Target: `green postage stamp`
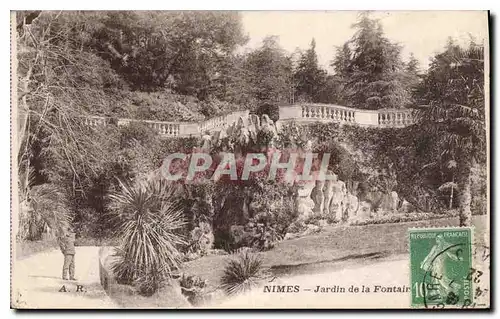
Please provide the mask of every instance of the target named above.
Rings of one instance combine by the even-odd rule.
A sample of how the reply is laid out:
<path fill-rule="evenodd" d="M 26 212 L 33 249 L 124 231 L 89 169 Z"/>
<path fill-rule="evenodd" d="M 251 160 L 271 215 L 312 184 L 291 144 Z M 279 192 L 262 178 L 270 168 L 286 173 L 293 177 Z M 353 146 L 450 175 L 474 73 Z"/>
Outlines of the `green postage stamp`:
<path fill-rule="evenodd" d="M 411 292 L 411 303 L 414 308 L 443 308 L 456 307 L 463 308 L 473 303 L 473 292 L 472 281 L 470 274 L 472 263 L 472 228 L 458 227 L 448 228 L 433 228 L 409 229 Z"/>

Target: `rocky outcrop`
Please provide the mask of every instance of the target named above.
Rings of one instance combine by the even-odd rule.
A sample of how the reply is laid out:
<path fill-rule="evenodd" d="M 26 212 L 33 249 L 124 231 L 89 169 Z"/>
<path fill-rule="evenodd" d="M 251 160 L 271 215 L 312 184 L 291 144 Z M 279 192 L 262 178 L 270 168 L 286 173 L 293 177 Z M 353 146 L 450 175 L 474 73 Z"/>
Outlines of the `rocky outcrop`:
<path fill-rule="evenodd" d="M 349 193 L 347 194 L 346 203 L 346 217 L 349 222 L 357 219 L 358 217 L 358 212 L 360 205 L 359 199 L 354 195 Z"/>
<path fill-rule="evenodd" d="M 297 191 L 295 203 L 296 203 L 297 214 L 303 219 L 313 216 L 324 218 L 341 222 L 347 220 L 347 214 L 351 213 L 355 210 L 357 205 L 348 205 L 349 196 L 344 182 L 339 180 L 335 174 L 334 180 L 327 180 L 323 181 L 319 180 L 300 184 Z M 330 170 L 327 174 L 331 175 L 333 174 Z M 312 172 L 313 175 L 318 172 Z M 355 202 L 351 197 L 353 202 Z"/>
<path fill-rule="evenodd" d="M 313 208 L 315 207 L 315 203 L 311 197 L 311 193 L 315 186 L 314 182 L 307 182 L 309 183 L 298 184 L 297 187 L 295 197 L 295 203 L 294 203 L 297 215 L 298 215 L 299 219 L 306 219 L 312 216 Z"/>

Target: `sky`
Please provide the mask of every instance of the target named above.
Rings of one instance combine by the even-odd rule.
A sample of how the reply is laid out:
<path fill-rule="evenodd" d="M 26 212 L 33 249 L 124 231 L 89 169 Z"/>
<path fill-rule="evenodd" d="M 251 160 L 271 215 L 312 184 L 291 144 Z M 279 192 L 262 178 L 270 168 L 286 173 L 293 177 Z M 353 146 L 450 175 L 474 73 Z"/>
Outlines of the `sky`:
<path fill-rule="evenodd" d="M 329 71 L 333 71 L 329 65 L 335 54 L 335 46 L 341 46 L 352 37 L 355 31 L 350 27 L 356 22 L 359 12 L 351 11 L 247 11 L 241 13 L 244 31 L 250 39 L 243 50 L 249 50 L 259 47 L 266 36 L 271 35 L 279 36 L 280 46 L 290 53 L 294 52 L 298 48 L 305 51 L 309 46 L 312 38 L 315 38 L 319 63 Z M 403 45 L 402 57 L 406 62 L 411 52 L 419 60 L 421 69 L 427 69 L 431 57 L 442 50 L 450 36 L 462 44 L 468 43 L 471 35 L 478 42 L 487 42 L 488 34 L 487 13 L 483 11 L 391 11 L 382 12 L 371 12 L 371 17 L 380 19 L 386 36 L 392 41 Z"/>

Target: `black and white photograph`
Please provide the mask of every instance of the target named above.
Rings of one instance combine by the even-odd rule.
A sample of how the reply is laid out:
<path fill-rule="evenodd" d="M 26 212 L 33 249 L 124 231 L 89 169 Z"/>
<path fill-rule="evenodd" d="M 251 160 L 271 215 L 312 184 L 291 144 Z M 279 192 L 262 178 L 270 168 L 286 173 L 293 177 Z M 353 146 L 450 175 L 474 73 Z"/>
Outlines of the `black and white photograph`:
<path fill-rule="evenodd" d="M 11 11 L 11 309 L 490 309 L 490 12 L 484 11 L 60 11 Z"/>

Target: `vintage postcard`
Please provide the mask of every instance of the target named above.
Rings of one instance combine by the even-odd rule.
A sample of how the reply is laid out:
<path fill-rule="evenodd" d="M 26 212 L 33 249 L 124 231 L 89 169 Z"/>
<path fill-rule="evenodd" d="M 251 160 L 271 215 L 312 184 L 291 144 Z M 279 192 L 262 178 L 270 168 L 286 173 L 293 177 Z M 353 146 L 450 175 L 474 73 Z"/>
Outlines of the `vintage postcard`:
<path fill-rule="evenodd" d="M 11 12 L 11 157 L 12 169 L 11 254 L 11 307 L 17 309 L 185 309 L 490 309 L 490 198 L 489 11 L 35 11 Z"/>

